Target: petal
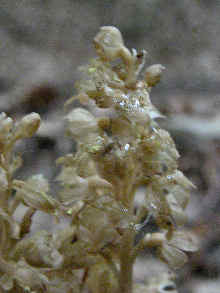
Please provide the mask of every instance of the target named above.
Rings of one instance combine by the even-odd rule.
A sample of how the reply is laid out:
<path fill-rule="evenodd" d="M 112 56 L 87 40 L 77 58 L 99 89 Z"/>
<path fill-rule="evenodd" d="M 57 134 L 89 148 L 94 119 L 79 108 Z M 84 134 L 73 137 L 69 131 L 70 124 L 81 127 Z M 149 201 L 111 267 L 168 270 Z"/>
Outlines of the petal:
<path fill-rule="evenodd" d="M 169 245 L 174 246 L 184 251 L 194 252 L 198 250 L 199 245 L 198 240 L 195 235 L 188 231 L 175 231 L 172 238 L 169 242 Z"/>
<path fill-rule="evenodd" d="M 188 258 L 186 254 L 180 250 L 176 248 L 165 243 L 164 244 L 160 249 L 159 254 L 159 255 L 163 261 L 164 261 L 169 264 L 170 267 L 175 270 L 176 269 L 180 268 L 182 266 L 187 262 Z"/>
<path fill-rule="evenodd" d="M 20 180 L 13 180 L 13 188 L 17 191 L 16 195 L 25 205 L 38 209 L 47 213 L 54 212 L 55 210 L 59 205 L 59 203 L 54 199 L 43 191 L 40 190 L 34 186 L 32 186 L 29 182 L 25 182 Z M 43 189 L 46 187 L 42 185 Z"/>

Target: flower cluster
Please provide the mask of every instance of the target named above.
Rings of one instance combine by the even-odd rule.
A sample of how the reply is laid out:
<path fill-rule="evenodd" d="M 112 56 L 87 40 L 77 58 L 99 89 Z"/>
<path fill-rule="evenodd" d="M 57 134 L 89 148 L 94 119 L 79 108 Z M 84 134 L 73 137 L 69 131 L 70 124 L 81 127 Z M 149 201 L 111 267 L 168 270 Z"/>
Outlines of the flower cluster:
<path fill-rule="evenodd" d="M 146 51 L 138 52 L 134 49 L 130 50 L 125 47 L 120 31 L 114 27 L 102 27 L 94 39 L 95 50 L 98 56 L 81 69 L 87 78 L 77 83 L 77 94 L 66 102 L 65 107 L 69 107 L 77 100 L 82 106 L 71 108 L 65 118 L 66 132 L 77 144 L 77 150 L 58 159 L 57 164 L 61 168 L 56 180 L 61 185 L 56 199 L 51 196 L 48 181 L 41 175 L 33 175 L 25 181 L 13 179 L 13 173 L 21 164 L 21 160 L 13 154 L 12 148 L 18 139 L 30 137 L 37 131 L 41 118 L 35 113 L 26 116 L 17 124 L 3 112 L 0 116 L 0 189 L 1 195 L 0 208 L 1 230 L 0 255 L 0 287 L 3 292 L 65 292 L 120 293 L 142 292 L 144 287 L 133 285 L 132 274 L 135 258 L 143 247 L 153 246 L 158 248 L 160 258 L 168 263 L 174 270 L 185 262 L 186 257 L 183 251 L 194 251 L 196 246 L 194 239 L 183 231 L 176 230 L 187 221 L 184 211 L 188 203 L 190 189 L 194 186 L 177 168 L 177 160 L 179 156 L 174 143 L 168 132 L 160 128 L 156 120 L 163 115 L 151 104 L 150 91 L 160 80 L 164 67 L 158 64 L 145 68 Z M 36 211 L 47 213 L 59 220 L 64 218 L 66 224 L 62 230 L 55 228 L 53 233 L 48 231 L 40 231 L 30 234 L 32 219 Z M 26 211 L 21 222 L 15 221 L 13 215 L 19 205 L 26 206 Z M 148 223 L 148 218 L 153 218 L 158 231 L 143 234 L 143 229 Z M 135 196 L 139 187 L 144 187 L 145 198 L 142 204 L 136 207 Z M 138 238 L 140 231 L 142 236 Z"/>

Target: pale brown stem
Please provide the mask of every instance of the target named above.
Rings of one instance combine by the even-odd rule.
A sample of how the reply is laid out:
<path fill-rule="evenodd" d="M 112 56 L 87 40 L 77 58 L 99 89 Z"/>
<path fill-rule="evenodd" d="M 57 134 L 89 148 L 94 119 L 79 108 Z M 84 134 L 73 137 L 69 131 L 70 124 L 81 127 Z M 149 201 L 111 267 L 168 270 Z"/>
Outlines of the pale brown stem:
<path fill-rule="evenodd" d="M 3 258 L 1 254 L 0 255 L 0 271 L 9 275 L 13 273 L 14 271 L 14 266 L 8 262 L 6 262 Z"/>
<path fill-rule="evenodd" d="M 119 293 L 132 293 L 133 277 L 133 266 L 134 260 L 132 256 L 134 237 L 134 230 L 130 228 L 129 228 L 125 233 L 122 238 L 122 244 L 120 252 L 120 264 L 119 285 Z"/>

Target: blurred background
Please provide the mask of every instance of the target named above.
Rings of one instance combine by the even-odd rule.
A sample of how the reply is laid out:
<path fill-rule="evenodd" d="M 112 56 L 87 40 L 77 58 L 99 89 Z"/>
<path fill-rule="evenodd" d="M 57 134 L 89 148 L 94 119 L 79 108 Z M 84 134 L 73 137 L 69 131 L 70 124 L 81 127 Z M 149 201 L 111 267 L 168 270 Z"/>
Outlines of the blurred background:
<path fill-rule="evenodd" d="M 189 262 L 178 274 L 178 291 L 186 293 L 220 293 L 220 92 L 220 0 L 183 0 L 179 1 L 167 0 L 20 0 L 0 0 L 0 112 L 4 111 L 16 119 L 30 112 L 38 112 L 42 117 L 43 122 L 37 137 L 18 145 L 18 151 L 23 155 L 24 166 L 18 174 L 19 179 L 31 174 L 42 173 L 52 180 L 56 174 L 54 161 L 59 156 L 66 153 L 71 147 L 68 141 L 63 134 L 63 103 L 75 93 L 74 84 L 79 78 L 78 66 L 84 64 L 95 55 L 92 40 L 101 25 L 116 25 L 121 31 L 128 48 L 146 49 L 148 53 L 147 64 L 162 63 L 167 69 L 160 84 L 153 89 L 151 97 L 152 101 L 167 118 L 160 123 L 171 132 L 181 156 L 180 168 L 194 183 L 198 188 L 192 192 L 192 199 L 188 209 L 189 227 L 200 238 L 200 250 L 191 256 Z M 149 267 L 139 262 L 135 271 L 135 278 L 144 281 L 148 278 Z"/>

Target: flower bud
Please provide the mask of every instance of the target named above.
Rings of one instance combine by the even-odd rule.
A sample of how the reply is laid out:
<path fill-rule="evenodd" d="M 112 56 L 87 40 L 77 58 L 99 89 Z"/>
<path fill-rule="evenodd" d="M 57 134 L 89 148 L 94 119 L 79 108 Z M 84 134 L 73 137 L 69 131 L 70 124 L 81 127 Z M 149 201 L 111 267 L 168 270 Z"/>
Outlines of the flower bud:
<path fill-rule="evenodd" d="M 39 187 L 34 186 L 36 183 L 32 185 L 32 181 L 26 182 L 19 180 L 13 180 L 13 187 L 16 191 L 16 195 L 18 199 L 22 201 L 24 205 L 43 211 L 47 213 L 51 213 L 54 214 L 56 210 L 59 206 L 59 203 L 45 192 L 44 193 L 45 186 L 41 186 L 41 183 L 39 179 Z"/>
<path fill-rule="evenodd" d="M 160 64 L 156 64 L 151 66 L 146 69 L 145 79 L 148 85 L 148 86 L 152 87 L 154 86 L 160 81 L 162 73 L 165 69 L 165 67 Z"/>
<path fill-rule="evenodd" d="M 42 292 L 43 289 L 45 292 L 45 284 L 49 284 L 49 281 L 47 277 L 34 268 L 29 265 L 22 258 L 17 264 L 14 270 L 13 278 L 24 290 L 22 291 L 27 292 Z"/>
<path fill-rule="evenodd" d="M 66 116 L 67 126 L 67 133 L 71 136 L 76 139 L 80 139 L 85 137 L 89 134 L 98 132 L 98 127 L 96 119 L 90 112 L 85 109 L 81 108 L 77 108 L 73 110 Z"/>
<path fill-rule="evenodd" d="M 13 126 L 13 120 L 9 117 L 7 117 L 7 116 L 4 112 L 0 114 L 0 139 L 4 144 L 4 142 L 7 138 Z"/>
<path fill-rule="evenodd" d="M 4 231 L 9 237 L 9 235 L 14 239 L 19 239 L 20 229 L 20 227 L 18 223 L 7 213 L 1 208 L 0 209 L 0 220 L 3 232 Z M 4 239 L 4 236 L 2 236 L 2 239 Z M 4 243 L 4 240 L 3 241 Z"/>
<path fill-rule="evenodd" d="M 23 117 L 19 124 L 18 123 L 18 127 L 16 131 L 16 136 L 18 136 L 24 138 L 32 137 L 38 129 L 39 128 L 41 119 L 39 114 L 35 113 L 31 113 Z"/>
<path fill-rule="evenodd" d="M 95 46 L 97 53 L 100 57 L 109 60 L 107 61 L 112 61 L 115 59 L 120 57 L 120 51 L 124 45 L 121 33 L 120 32 L 116 27 L 110 26 L 104 26 L 102 27 L 101 27 L 100 31 L 96 36 L 94 39 Z"/>

